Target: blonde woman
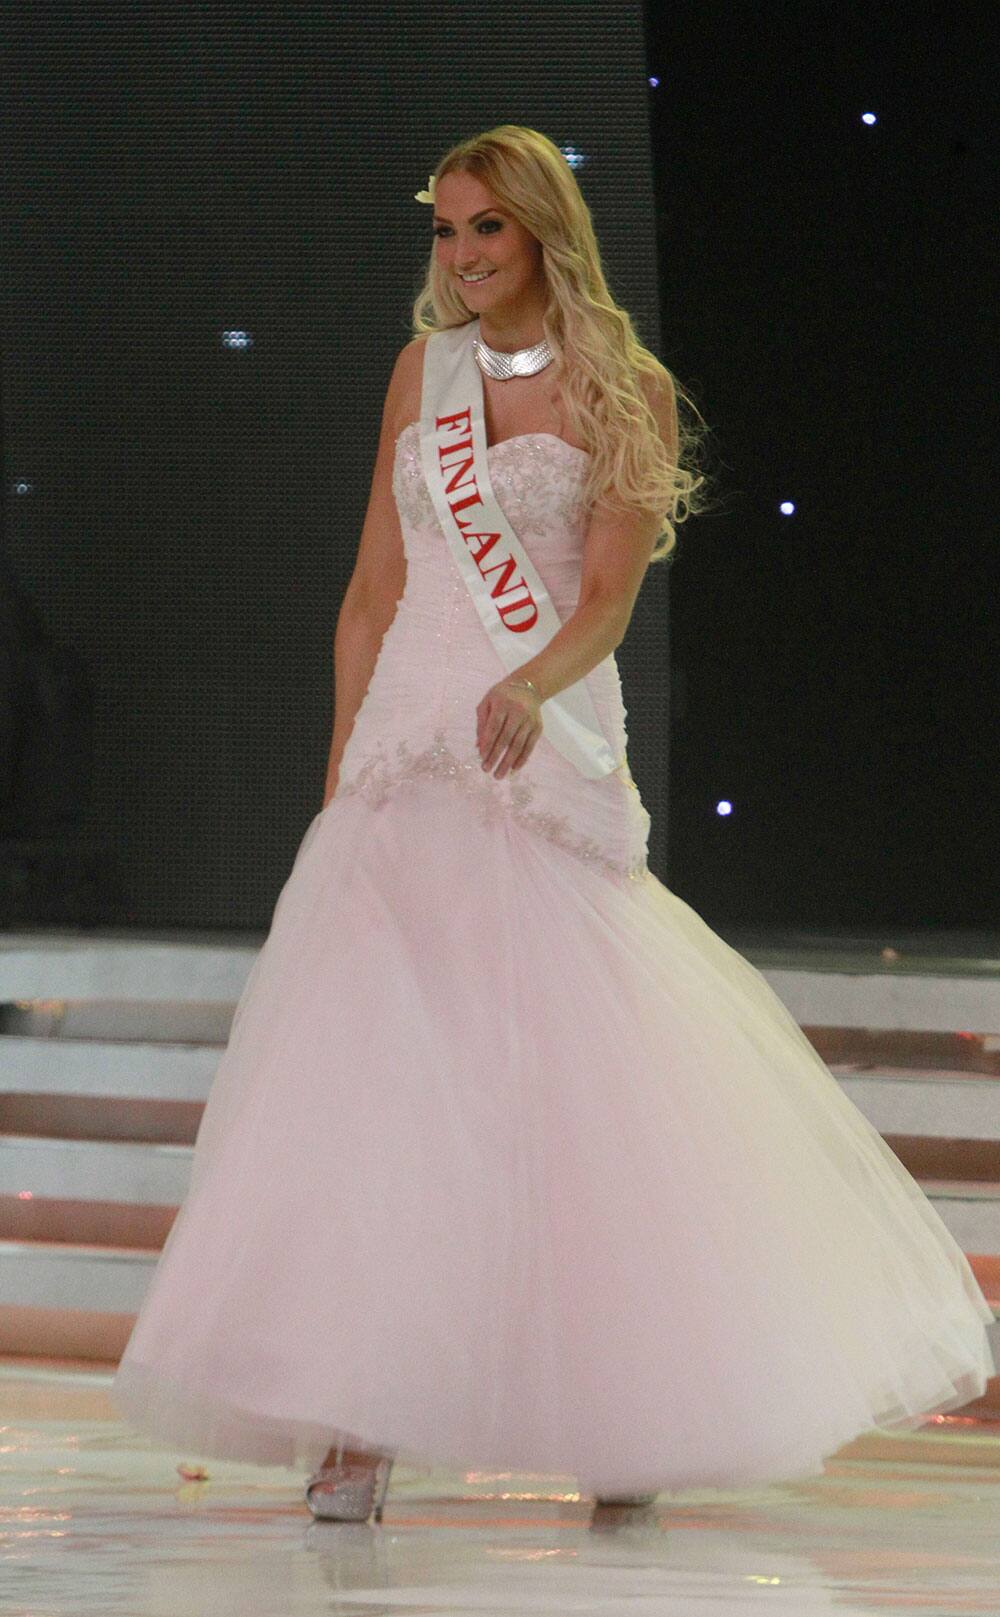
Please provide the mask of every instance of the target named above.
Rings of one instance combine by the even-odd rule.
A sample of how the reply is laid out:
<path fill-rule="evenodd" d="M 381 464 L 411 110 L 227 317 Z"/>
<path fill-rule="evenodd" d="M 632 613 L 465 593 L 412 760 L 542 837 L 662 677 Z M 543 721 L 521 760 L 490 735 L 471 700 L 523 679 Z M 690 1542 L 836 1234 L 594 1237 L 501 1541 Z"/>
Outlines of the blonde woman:
<path fill-rule="evenodd" d="M 588 210 L 567 161 L 542 133 L 504 124 L 446 153 L 424 193 L 430 265 L 387 390 L 368 512 L 335 635 L 335 715 L 323 807 L 307 829 L 239 1004 L 198 1135 L 190 1185 L 113 1384 L 116 1400 L 134 1421 L 189 1452 L 309 1468 L 308 1507 L 329 1520 L 380 1520 L 392 1460 L 568 1474 L 599 1499 L 638 1504 L 667 1488 L 745 1484 L 821 1474 L 824 1457 L 873 1425 L 910 1426 L 979 1396 L 994 1368 L 985 1331 L 992 1315 L 964 1256 L 914 1181 L 841 1089 L 762 976 L 646 867 L 649 818 L 629 771 L 616 655 L 648 568 L 671 556 L 699 484 L 674 382 L 609 294 Z"/>

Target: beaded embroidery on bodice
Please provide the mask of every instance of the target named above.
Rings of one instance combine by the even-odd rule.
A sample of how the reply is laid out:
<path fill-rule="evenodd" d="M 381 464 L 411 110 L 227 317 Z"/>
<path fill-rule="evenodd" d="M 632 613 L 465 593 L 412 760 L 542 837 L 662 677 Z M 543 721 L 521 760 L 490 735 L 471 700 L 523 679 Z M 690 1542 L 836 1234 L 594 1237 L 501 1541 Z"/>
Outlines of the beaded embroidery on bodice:
<path fill-rule="evenodd" d="M 550 522 L 561 513 L 570 527 L 575 528 L 583 514 L 581 502 L 581 481 L 588 453 L 549 433 L 529 433 L 503 440 L 487 449 L 492 482 L 496 477 L 495 466 L 502 463 L 501 483 L 524 508 L 533 507 Z M 416 531 L 427 526 L 439 532 L 434 506 L 420 464 L 419 423 L 412 422 L 397 437 L 394 490 L 405 540 L 407 525 Z M 501 504 L 506 513 L 507 504 L 501 497 Z"/>
<path fill-rule="evenodd" d="M 476 740 L 476 708 L 484 693 L 505 674 L 445 541 L 422 472 L 418 422 L 411 422 L 396 438 L 393 483 L 407 563 L 405 588 L 383 640 L 369 686 L 342 756 L 335 799 L 360 791 L 374 808 L 409 781 L 428 777 L 451 778 L 487 819 L 505 814 L 612 876 L 638 880 L 645 874 L 649 819 L 627 766 L 625 714 L 617 665 L 612 654 L 585 676 L 603 732 L 621 766 L 598 782 L 584 777 L 541 735 L 525 767 L 500 779 L 482 768 Z M 550 434 L 527 434 L 501 441 L 488 450 L 490 477 L 497 499 L 545 583 L 561 621 L 570 617 L 579 597 L 586 519 L 582 495 L 587 453 Z"/>

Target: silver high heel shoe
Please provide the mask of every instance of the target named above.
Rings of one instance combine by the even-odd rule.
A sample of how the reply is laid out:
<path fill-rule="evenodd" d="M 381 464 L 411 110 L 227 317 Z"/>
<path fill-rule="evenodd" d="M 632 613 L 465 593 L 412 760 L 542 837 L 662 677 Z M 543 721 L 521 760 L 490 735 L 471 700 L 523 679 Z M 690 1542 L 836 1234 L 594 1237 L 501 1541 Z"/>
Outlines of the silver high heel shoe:
<path fill-rule="evenodd" d="M 313 1516 L 318 1519 L 348 1522 L 367 1522 L 374 1510 L 374 1521 L 381 1523 L 393 1460 L 392 1456 L 381 1456 L 375 1468 L 341 1460 L 344 1444 L 339 1443 L 336 1462 L 334 1466 L 320 1468 L 308 1479 L 305 1492 L 306 1501 Z"/>

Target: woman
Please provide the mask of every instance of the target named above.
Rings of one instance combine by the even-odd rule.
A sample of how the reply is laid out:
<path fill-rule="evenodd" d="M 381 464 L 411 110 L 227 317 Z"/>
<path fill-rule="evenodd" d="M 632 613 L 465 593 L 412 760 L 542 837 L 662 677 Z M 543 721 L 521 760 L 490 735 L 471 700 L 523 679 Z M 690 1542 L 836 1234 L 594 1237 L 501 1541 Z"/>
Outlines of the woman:
<path fill-rule="evenodd" d="M 615 658 L 647 566 L 672 554 L 681 501 L 693 510 L 672 381 L 609 296 L 587 207 L 559 149 L 536 131 L 506 124 L 452 148 L 420 199 L 433 203 L 431 266 L 387 392 L 371 497 L 335 640 L 336 707 L 324 806 L 307 829 L 238 1006 L 197 1137 L 191 1181 L 115 1379 L 114 1397 L 135 1423 L 200 1453 L 314 1468 L 306 1492 L 312 1513 L 339 1520 L 380 1518 L 393 1457 L 573 1474 L 600 1499 L 640 1501 L 660 1489 L 819 1475 L 824 1457 L 873 1425 L 911 1426 L 980 1395 L 994 1367 L 984 1327 L 993 1317 L 964 1256 L 913 1179 L 843 1092 L 764 978 L 646 868 L 648 817 L 628 770 L 624 711 Z"/>

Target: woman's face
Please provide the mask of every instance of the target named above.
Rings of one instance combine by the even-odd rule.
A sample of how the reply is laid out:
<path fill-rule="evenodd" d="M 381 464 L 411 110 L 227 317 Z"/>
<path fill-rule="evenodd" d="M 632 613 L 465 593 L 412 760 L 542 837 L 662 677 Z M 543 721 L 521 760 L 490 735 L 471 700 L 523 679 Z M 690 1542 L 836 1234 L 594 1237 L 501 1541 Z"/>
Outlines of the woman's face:
<path fill-rule="evenodd" d="M 546 284 L 540 242 L 499 205 L 487 187 L 470 173 L 453 171 L 445 175 L 436 186 L 433 227 L 437 263 L 473 314 L 510 310 L 526 302 L 533 304 Z M 475 275 L 487 270 L 488 278 L 471 284 L 461 278 L 463 274 Z"/>

